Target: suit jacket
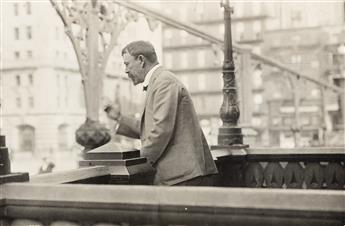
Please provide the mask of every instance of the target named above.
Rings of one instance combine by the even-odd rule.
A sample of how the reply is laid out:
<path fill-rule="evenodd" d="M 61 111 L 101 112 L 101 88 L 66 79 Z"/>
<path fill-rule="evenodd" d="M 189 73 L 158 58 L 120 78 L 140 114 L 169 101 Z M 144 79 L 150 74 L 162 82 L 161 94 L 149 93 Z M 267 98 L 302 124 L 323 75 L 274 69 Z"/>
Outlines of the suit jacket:
<path fill-rule="evenodd" d="M 154 184 L 159 185 L 172 185 L 178 183 L 200 176 L 218 173 L 208 145 L 201 128 L 193 105 L 191 97 L 185 87 L 173 74 L 162 67 L 158 67 L 150 79 L 145 102 L 145 108 L 142 114 L 141 120 L 135 120 L 126 116 L 121 117 L 120 124 L 117 133 L 131 137 L 141 139 L 142 147 L 142 155 L 145 156 L 156 170 L 154 180 Z"/>

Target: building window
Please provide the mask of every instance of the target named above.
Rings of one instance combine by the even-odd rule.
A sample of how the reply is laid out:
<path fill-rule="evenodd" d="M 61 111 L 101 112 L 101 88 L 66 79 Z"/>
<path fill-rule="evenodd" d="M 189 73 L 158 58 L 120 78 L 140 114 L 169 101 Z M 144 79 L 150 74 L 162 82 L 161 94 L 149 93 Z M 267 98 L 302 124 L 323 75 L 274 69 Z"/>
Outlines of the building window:
<path fill-rule="evenodd" d="M 28 75 L 29 84 L 32 85 L 33 85 L 34 82 L 33 75 L 31 74 Z"/>
<path fill-rule="evenodd" d="M 32 30 L 31 26 L 28 26 L 26 27 L 27 31 L 27 39 L 30 39 L 28 40 L 32 39 Z"/>
<path fill-rule="evenodd" d="M 18 3 L 14 3 L 13 7 L 14 5 L 14 15 L 17 16 L 18 16 L 19 12 L 18 11 Z"/>
<path fill-rule="evenodd" d="M 57 89 L 58 89 L 57 92 L 58 92 L 56 97 L 57 105 L 58 109 L 60 106 L 60 101 L 61 91 L 60 93 L 61 87 L 60 76 L 58 73 L 56 79 Z"/>
<path fill-rule="evenodd" d="M 22 125 L 18 127 L 19 131 L 19 151 L 28 152 L 34 152 L 35 144 L 35 131 L 34 127 L 27 125 Z"/>
<path fill-rule="evenodd" d="M 254 103 L 257 105 L 259 105 L 263 103 L 263 96 L 260 94 L 254 94 Z"/>
<path fill-rule="evenodd" d="M 281 123 L 281 118 L 277 117 L 274 117 L 272 120 L 272 124 L 275 125 L 280 125 Z"/>
<path fill-rule="evenodd" d="M 293 119 L 291 118 L 284 118 L 283 120 L 283 124 L 288 126 L 292 125 L 293 121 Z"/>
<path fill-rule="evenodd" d="M 299 25 L 302 20 L 301 11 L 297 10 L 291 12 L 291 18 L 290 16 L 292 26 L 294 27 L 298 25 Z"/>
<path fill-rule="evenodd" d="M 181 7 L 179 11 L 181 20 L 183 21 L 187 21 L 188 19 L 188 12 L 186 7 Z"/>
<path fill-rule="evenodd" d="M 254 21 L 253 24 L 253 29 L 254 33 L 259 33 L 261 30 L 261 22 L 259 21 Z"/>
<path fill-rule="evenodd" d="M 218 26 L 219 32 L 221 37 L 224 37 L 224 29 L 225 29 L 223 24 L 221 24 Z"/>
<path fill-rule="evenodd" d="M 184 53 L 181 53 L 181 62 L 180 60 L 181 64 L 181 68 L 187 68 L 188 66 L 188 54 L 186 52 L 182 52 Z"/>
<path fill-rule="evenodd" d="M 240 40 L 240 41 L 244 39 L 244 24 L 241 22 L 239 22 L 236 26 L 236 32 L 235 30 L 236 40 Z"/>
<path fill-rule="evenodd" d="M 186 75 L 182 75 L 184 76 L 180 76 L 180 79 L 181 81 L 188 90 L 189 88 L 188 76 Z"/>
<path fill-rule="evenodd" d="M 312 97 L 314 97 L 315 98 L 320 96 L 320 90 L 317 88 L 313 88 L 310 93 Z"/>
<path fill-rule="evenodd" d="M 237 17 L 242 17 L 244 13 L 244 3 L 239 1 L 234 1 L 233 5 L 234 3 L 233 9 L 234 7 L 234 16 Z"/>
<path fill-rule="evenodd" d="M 65 82 L 65 96 L 64 99 L 66 108 L 68 105 L 69 90 L 68 87 L 69 87 L 68 84 L 68 78 L 66 74 L 64 78 Z"/>
<path fill-rule="evenodd" d="M 255 69 L 253 73 L 253 84 L 254 88 L 258 88 L 262 87 L 263 83 L 262 76 L 262 69 L 260 65 L 258 65 Z"/>
<path fill-rule="evenodd" d="M 197 65 L 200 67 L 205 67 L 206 60 L 205 57 L 205 52 L 201 50 L 197 52 Z"/>
<path fill-rule="evenodd" d="M 196 15 L 196 19 L 199 20 L 203 19 L 204 13 L 204 6 L 203 2 L 199 0 L 196 4 L 196 8 L 195 11 Z"/>
<path fill-rule="evenodd" d="M 29 16 L 31 13 L 31 6 L 30 2 L 26 2 L 25 6 L 26 8 L 26 12 Z"/>
<path fill-rule="evenodd" d="M 344 5 L 343 12 L 344 14 L 343 13 L 344 17 L 344 23 L 345 21 L 345 2 L 344 0 Z"/>
<path fill-rule="evenodd" d="M 21 80 L 20 75 L 16 75 L 16 85 L 19 86 L 21 85 Z"/>
<path fill-rule="evenodd" d="M 200 91 L 204 91 L 206 88 L 206 79 L 205 74 L 200 74 L 198 77 L 198 83 L 199 89 Z"/>
<path fill-rule="evenodd" d="M 27 51 L 27 56 L 28 58 L 32 58 L 32 51 L 30 50 Z"/>
<path fill-rule="evenodd" d="M 170 69 L 173 67 L 173 64 L 172 59 L 173 61 L 172 57 L 172 54 L 170 53 L 166 53 L 164 56 L 164 63 L 167 68 Z"/>
<path fill-rule="evenodd" d="M 19 51 L 15 51 L 14 54 L 16 59 L 19 59 L 20 57 L 20 52 Z"/>
<path fill-rule="evenodd" d="M 19 38 L 20 35 L 19 34 L 19 29 L 20 28 L 16 27 L 14 29 L 15 40 L 19 40 L 20 36 Z"/>
<path fill-rule="evenodd" d="M 202 38 L 194 36 L 195 40 L 196 38 L 196 43 L 198 44 L 202 44 L 204 40 Z"/>
<path fill-rule="evenodd" d="M 58 147 L 60 151 L 64 151 L 67 150 L 68 146 L 68 125 L 64 124 L 63 124 L 58 127 Z"/>
<path fill-rule="evenodd" d="M 254 17 L 255 16 L 260 15 L 261 11 L 261 3 L 259 2 L 252 2 L 252 8 Z"/>
<path fill-rule="evenodd" d="M 187 42 L 187 38 L 188 34 L 186 31 L 182 30 L 180 31 L 181 43 L 184 44 Z"/>
<path fill-rule="evenodd" d="M 166 29 L 165 31 L 164 29 L 164 36 L 167 44 L 171 44 L 172 36 L 172 31 L 170 29 Z"/>
<path fill-rule="evenodd" d="M 22 98 L 18 97 L 16 99 L 16 106 L 19 108 L 21 108 L 21 99 Z"/>
<path fill-rule="evenodd" d="M 56 97 L 57 105 L 58 109 L 60 106 L 60 96 L 58 95 Z"/>
<path fill-rule="evenodd" d="M 292 55 L 291 58 L 291 63 L 294 64 L 301 64 L 302 60 L 302 59 L 301 55 Z"/>
<path fill-rule="evenodd" d="M 309 117 L 307 116 L 303 117 L 301 117 L 301 125 L 303 126 L 310 125 L 311 121 Z"/>
<path fill-rule="evenodd" d="M 29 97 L 28 101 L 29 103 L 29 107 L 32 108 L 34 107 L 34 98 L 33 97 Z"/>
<path fill-rule="evenodd" d="M 55 27 L 55 39 L 58 40 L 59 40 L 59 28 L 57 27 Z"/>

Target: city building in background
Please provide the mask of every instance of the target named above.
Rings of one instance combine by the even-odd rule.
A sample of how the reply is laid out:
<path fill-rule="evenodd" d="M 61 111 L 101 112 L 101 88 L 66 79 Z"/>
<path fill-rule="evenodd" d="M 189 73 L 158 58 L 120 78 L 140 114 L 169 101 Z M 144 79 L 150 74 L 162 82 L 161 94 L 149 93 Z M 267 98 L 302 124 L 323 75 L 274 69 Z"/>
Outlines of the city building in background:
<path fill-rule="evenodd" d="M 7 1 L 2 3 L 1 18 L 2 23 L 1 52 L 1 134 L 5 134 L 8 146 L 12 152 L 12 156 L 23 156 L 40 158 L 53 155 L 57 153 L 79 151 L 81 147 L 75 142 L 75 132 L 85 119 L 85 110 L 84 95 L 78 65 L 72 44 L 64 32 L 63 23 L 56 13 L 49 1 Z M 133 88 L 131 81 L 127 78 L 122 65 L 121 49 L 126 43 L 135 39 L 144 39 L 149 40 L 160 50 L 160 27 L 151 31 L 145 19 L 139 17 L 137 21 L 130 23 L 120 36 L 117 45 L 112 52 L 106 70 L 103 87 L 102 105 L 117 100 L 121 100 L 123 111 L 134 114 L 140 111 L 141 99 L 140 88 Z M 105 115 L 101 115 L 101 122 L 108 124 Z M 59 170 L 59 164 L 55 164 Z"/>
<path fill-rule="evenodd" d="M 293 4 L 278 1 L 274 2 L 236 2 L 232 3 L 233 10 L 232 21 L 232 36 L 235 43 L 248 47 L 252 52 L 273 58 L 308 76 L 342 86 L 344 82 L 344 57 L 341 53 L 344 42 L 345 6 L 344 2 L 317 3 L 313 2 Z M 327 141 L 327 137 L 343 136 L 343 121 L 338 121 L 342 114 L 341 102 L 338 96 L 333 93 L 322 90 L 315 85 L 301 80 L 296 81 L 292 78 L 288 78 L 279 71 L 264 67 L 260 62 L 253 62 L 248 65 L 241 65 L 241 59 L 238 55 L 236 70 L 241 115 L 239 123 L 244 129 L 245 140 L 251 144 L 262 146 L 270 145 L 290 147 L 302 145 L 310 145 L 315 139 L 323 143 Z M 216 144 L 217 130 L 220 124 L 219 111 L 222 100 L 222 81 L 221 68 L 222 52 L 219 48 L 191 35 L 184 31 L 167 26 L 163 26 L 163 49 L 165 66 L 173 70 L 190 90 L 201 122 L 211 144 Z M 182 21 L 195 24 L 205 31 L 221 39 L 224 34 L 224 27 L 221 9 L 219 5 L 206 1 L 197 1 L 193 2 L 184 2 L 178 5 L 172 3 L 164 9 L 168 16 L 178 17 Z M 295 125 L 296 103 L 300 109 L 299 124 Z M 301 136 L 297 144 L 292 133 L 297 133 Z M 339 138 L 334 140 L 334 145 L 339 144 Z M 337 72 L 331 69 L 337 66 Z M 301 91 L 298 97 L 295 91 Z M 326 15 L 321 17 L 317 15 Z"/>
<path fill-rule="evenodd" d="M 271 4 L 272 20 L 268 20 L 268 29 L 263 36 L 262 53 L 280 61 L 292 69 L 316 79 L 336 85 L 344 88 L 345 70 L 345 51 L 343 51 L 345 44 L 345 2 L 339 2 L 326 3 L 307 2 L 296 4 L 282 3 Z M 299 79 L 289 78 L 278 71 L 263 69 L 262 74 L 264 89 L 264 95 L 266 102 L 265 109 L 267 113 L 265 122 L 269 133 L 269 145 L 278 145 L 287 147 L 300 146 L 317 146 L 321 145 L 334 146 L 344 145 L 344 104 L 339 95 L 308 82 Z M 299 133 L 299 140 L 296 141 L 295 133 Z"/>
<path fill-rule="evenodd" d="M 221 122 L 219 116 L 219 110 L 222 102 L 223 94 L 222 95 L 223 82 L 221 70 L 223 57 L 222 49 L 218 46 L 214 46 L 207 42 L 199 38 L 190 35 L 186 32 L 182 30 L 178 30 L 167 26 L 163 26 L 163 44 L 164 62 L 165 66 L 173 70 L 190 91 L 196 107 L 202 125 L 211 144 L 216 144 L 218 128 Z M 260 43 L 262 43 L 262 33 L 265 29 L 265 24 L 268 16 L 261 6 L 258 2 L 234 2 L 232 6 L 235 9 L 232 17 L 232 36 L 234 41 L 241 44 L 249 46 L 251 50 L 260 53 Z M 213 2 L 205 1 L 187 1 L 182 3 L 184 7 L 171 3 L 171 6 L 165 8 L 167 15 L 173 15 L 178 17 L 182 21 L 195 24 L 205 31 L 223 40 L 224 32 L 224 24 L 222 11 L 221 7 Z M 244 103 L 243 100 L 244 95 L 239 95 L 240 107 L 241 109 L 240 126 L 249 126 L 248 117 L 243 117 L 248 109 L 252 107 L 254 103 Z M 247 86 L 249 81 L 242 81 L 243 77 L 239 75 L 238 87 L 241 87 L 241 83 Z M 246 97 L 252 95 L 246 89 Z M 244 105 L 249 106 L 244 110 Z M 252 132 L 247 135 L 254 135 Z"/>

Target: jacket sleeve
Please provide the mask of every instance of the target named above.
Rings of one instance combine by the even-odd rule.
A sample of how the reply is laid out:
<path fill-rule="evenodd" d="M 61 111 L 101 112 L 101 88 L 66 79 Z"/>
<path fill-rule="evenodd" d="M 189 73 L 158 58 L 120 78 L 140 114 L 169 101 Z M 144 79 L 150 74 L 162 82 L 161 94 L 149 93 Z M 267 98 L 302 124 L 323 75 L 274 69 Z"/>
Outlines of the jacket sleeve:
<path fill-rule="evenodd" d="M 119 122 L 119 126 L 116 133 L 120 135 L 122 135 L 133 138 L 138 139 L 140 139 L 140 121 L 134 118 L 133 118 L 126 116 L 122 116 Z"/>
<path fill-rule="evenodd" d="M 178 105 L 178 101 L 179 89 L 178 85 L 170 82 L 171 81 L 164 81 L 157 86 L 153 91 L 152 98 L 153 111 L 152 112 L 152 120 L 153 118 L 152 128 L 146 128 L 150 131 L 144 136 L 145 142 L 142 148 L 143 155 L 148 158 L 149 162 L 154 165 L 163 153 L 166 148 L 171 140 L 173 133 L 175 125 Z"/>

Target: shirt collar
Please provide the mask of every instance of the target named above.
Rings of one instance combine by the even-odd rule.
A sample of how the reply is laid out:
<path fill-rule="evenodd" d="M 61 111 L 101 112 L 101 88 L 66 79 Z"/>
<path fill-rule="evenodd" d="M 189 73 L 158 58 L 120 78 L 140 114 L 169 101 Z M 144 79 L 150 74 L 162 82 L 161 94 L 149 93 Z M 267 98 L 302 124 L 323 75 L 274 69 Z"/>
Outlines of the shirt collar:
<path fill-rule="evenodd" d="M 150 78 L 151 78 L 153 74 L 160 65 L 161 64 L 158 64 L 156 65 L 150 69 L 150 70 L 146 75 L 143 83 L 143 87 L 147 87 L 149 84 Z"/>

